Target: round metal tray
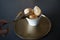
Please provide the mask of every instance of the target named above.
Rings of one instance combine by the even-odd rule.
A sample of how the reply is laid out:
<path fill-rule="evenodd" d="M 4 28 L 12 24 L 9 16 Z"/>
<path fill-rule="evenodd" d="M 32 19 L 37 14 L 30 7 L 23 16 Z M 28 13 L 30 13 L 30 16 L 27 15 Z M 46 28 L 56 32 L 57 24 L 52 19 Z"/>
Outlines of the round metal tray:
<path fill-rule="evenodd" d="M 51 23 L 49 19 L 44 15 L 42 13 L 41 18 L 38 25 L 36 26 L 33 32 L 34 33 L 28 33 L 28 27 L 30 27 L 28 24 L 26 19 L 21 19 L 15 22 L 15 28 L 14 28 L 17 36 L 25 40 L 26 39 L 37 39 L 42 37 L 46 35 L 47 35 L 51 28 Z"/>

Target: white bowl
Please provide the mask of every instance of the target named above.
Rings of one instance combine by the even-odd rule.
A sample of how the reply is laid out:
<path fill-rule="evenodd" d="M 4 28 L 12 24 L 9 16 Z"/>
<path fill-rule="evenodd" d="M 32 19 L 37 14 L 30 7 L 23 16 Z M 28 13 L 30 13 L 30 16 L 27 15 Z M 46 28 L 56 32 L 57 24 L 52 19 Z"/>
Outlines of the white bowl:
<path fill-rule="evenodd" d="M 39 21 L 41 16 L 40 14 L 40 17 L 36 18 L 37 19 L 32 19 L 26 18 L 27 21 L 29 25 L 33 26 L 37 26 L 37 25 Z"/>

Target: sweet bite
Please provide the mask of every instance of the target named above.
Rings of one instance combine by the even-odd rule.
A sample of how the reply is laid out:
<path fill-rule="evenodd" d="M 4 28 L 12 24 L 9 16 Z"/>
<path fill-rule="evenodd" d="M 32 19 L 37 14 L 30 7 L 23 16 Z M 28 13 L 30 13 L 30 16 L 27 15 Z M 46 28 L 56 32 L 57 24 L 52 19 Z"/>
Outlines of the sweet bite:
<path fill-rule="evenodd" d="M 32 9 L 33 8 L 28 8 L 24 9 L 24 14 L 30 18 L 28 19 L 32 19 L 39 18 L 37 17 L 41 15 L 41 9 L 37 6 L 36 6 Z"/>
<path fill-rule="evenodd" d="M 40 16 L 41 14 L 41 9 L 37 6 L 35 6 L 33 10 L 34 10 L 34 13 L 36 16 Z"/>

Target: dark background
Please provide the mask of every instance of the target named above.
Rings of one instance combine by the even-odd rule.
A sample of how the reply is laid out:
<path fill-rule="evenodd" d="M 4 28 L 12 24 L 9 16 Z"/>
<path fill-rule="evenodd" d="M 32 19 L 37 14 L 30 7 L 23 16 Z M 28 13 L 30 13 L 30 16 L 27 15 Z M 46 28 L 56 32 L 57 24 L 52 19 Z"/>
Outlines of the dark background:
<path fill-rule="evenodd" d="M 10 21 L 14 20 L 18 12 L 19 12 L 27 7 L 32 7 L 32 8 L 36 5 L 37 5 L 42 9 L 43 13 L 44 14 L 51 20 L 52 26 L 51 30 L 48 35 L 44 36 L 46 37 L 41 38 L 41 40 L 60 40 L 60 5 L 59 0 L 0 0 L 0 20 L 3 19 L 8 20 L 6 21 Z M 5 37 L 0 37 L 0 40 L 23 40 L 21 38 L 17 37 L 14 31 L 14 26 L 11 22 L 11 25 L 7 27 L 11 28 L 10 29 L 10 30 L 7 36 Z M 39 38 L 39 40 L 40 40 L 40 39 Z"/>

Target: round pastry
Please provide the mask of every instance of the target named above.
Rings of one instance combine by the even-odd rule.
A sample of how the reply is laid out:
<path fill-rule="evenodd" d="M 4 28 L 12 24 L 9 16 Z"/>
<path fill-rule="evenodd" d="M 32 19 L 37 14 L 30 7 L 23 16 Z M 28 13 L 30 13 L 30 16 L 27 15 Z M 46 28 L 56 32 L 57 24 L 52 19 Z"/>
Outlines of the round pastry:
<path fill-rule="evenodd" d="M 41 13 L 41 9 L 37 6 L 35 6 L 33 10 L 34 10 L 34 14 L 37 16 L 39 16 Z"/>
<path fill-rule="evenodd" d="M 27 8 L 24 10 L 24 14 L 27 15 L 33 15 L 34 12 L 33 12 L 32 8 Z"/>

